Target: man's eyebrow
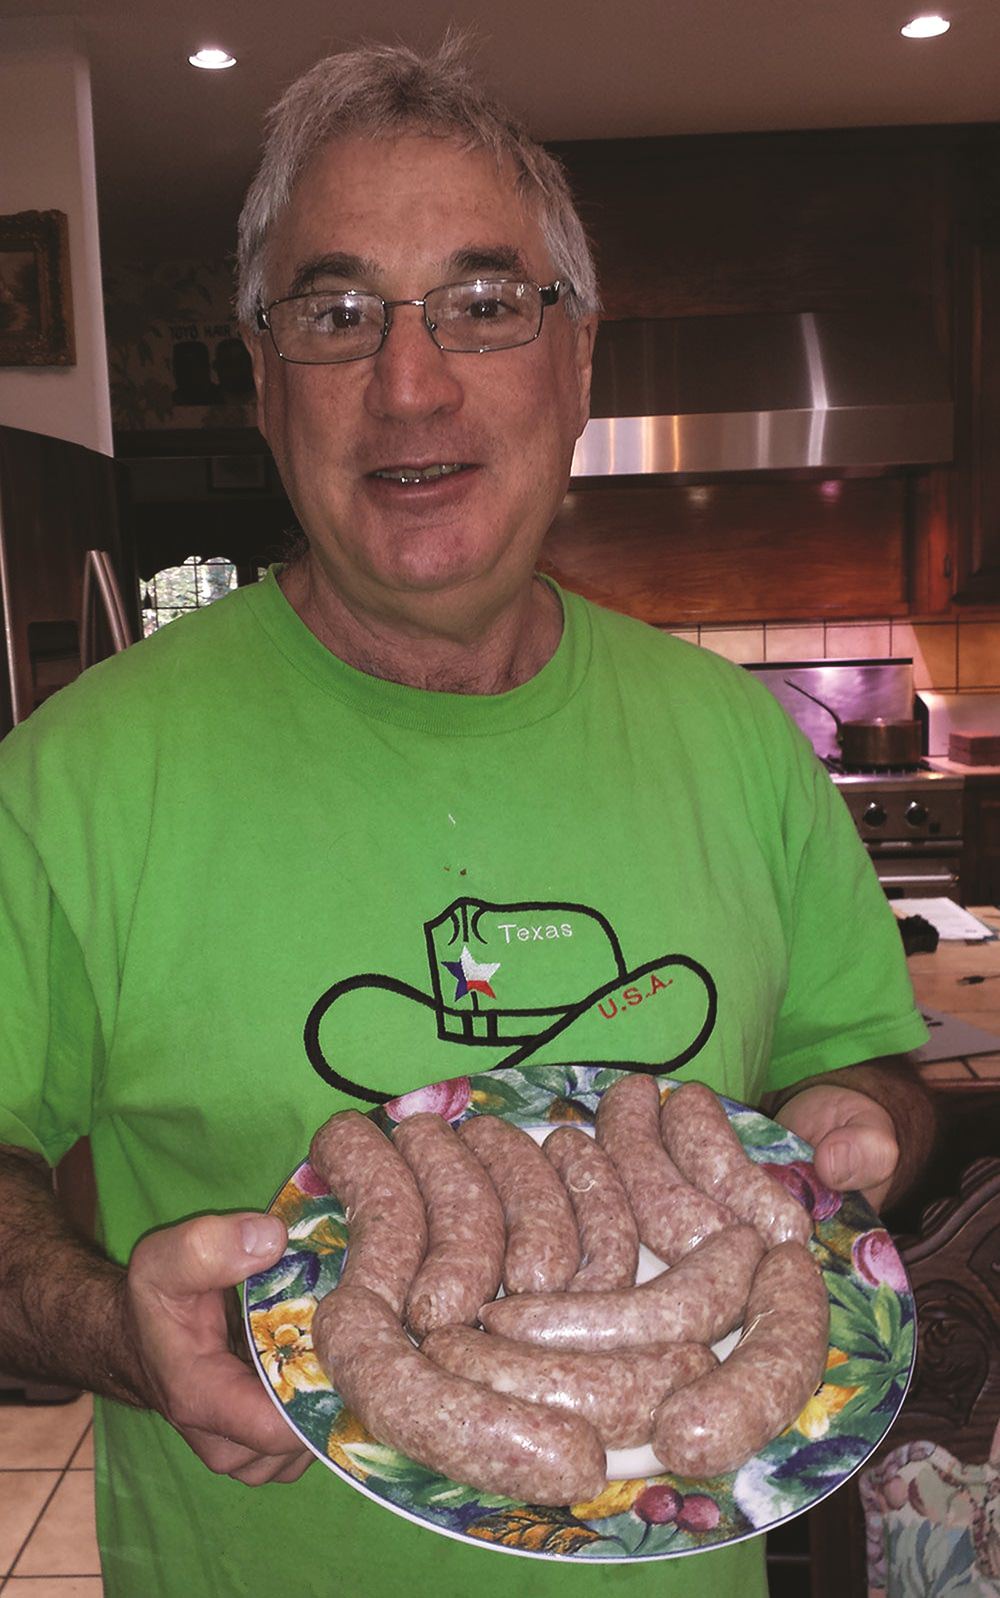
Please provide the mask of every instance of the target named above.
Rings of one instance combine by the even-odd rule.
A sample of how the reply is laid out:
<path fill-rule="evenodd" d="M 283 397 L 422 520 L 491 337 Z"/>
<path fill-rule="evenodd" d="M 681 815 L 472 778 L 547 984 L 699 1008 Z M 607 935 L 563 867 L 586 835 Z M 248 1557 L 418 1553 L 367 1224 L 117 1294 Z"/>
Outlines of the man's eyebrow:
<path fill-rule="evenodd" d="M 510 274 L 524 278 L 530 275 L 524 256 L 515 246 L 496 244 L 492 245 L 469 245 L 453 253 L 449 260 L 449 269 L 457 273 L 472 273 L 477 275 L 485 273 L 497 273 Z"/>
<path fill-rule="evenodd" d="M 331 279 L 351 285 L 370 284 L 379 278 L 379 265 L 371 259 L 350 253 L 334 251 L 301 262 L 293 274 L 286 295 L 291 296 L 309 292 L 324 280 Z M 448 281 L 454 281 L 465 275 L 500 274 L 522 277 L 530 276 L 525 258 L 516 247 L 503 244 L 467 245 L 450 255 L 446 267 Z"/>
<path fill-rule="evenodd" d="M 309 292 L 316 284 L 318 280 L 330 278 L 353 284 L 372 281 L 377 275 L 377 264 L 371 260 L 346 252 L 331 252 L 308 260 L 300 264 L 294 272 L 287 293 L 293 295 Z"/>

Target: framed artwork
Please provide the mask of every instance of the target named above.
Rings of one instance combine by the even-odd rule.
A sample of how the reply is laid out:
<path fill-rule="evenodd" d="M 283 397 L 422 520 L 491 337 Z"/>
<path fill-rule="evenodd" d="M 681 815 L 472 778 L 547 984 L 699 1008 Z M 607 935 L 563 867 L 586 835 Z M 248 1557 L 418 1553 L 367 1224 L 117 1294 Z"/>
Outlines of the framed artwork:
<path fill-rule="evenodd" d="M 0 217 L 0 366 L 67 366 L 75 364 L 67 217 L 64 212 L 54 211 L 28 211 Z"/>

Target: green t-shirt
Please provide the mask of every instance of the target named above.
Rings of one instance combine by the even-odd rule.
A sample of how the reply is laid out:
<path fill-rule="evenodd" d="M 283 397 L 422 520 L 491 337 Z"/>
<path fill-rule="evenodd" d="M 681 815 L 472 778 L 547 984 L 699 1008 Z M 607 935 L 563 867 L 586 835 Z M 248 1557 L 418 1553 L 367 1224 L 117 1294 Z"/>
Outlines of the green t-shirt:
<path fill-rule="evenodd" d="M 924 1041 L 894 921 L 836 790 L 774 699 L 745 672 L 654 630 L 564 594 L 565 631 L 553 659 L 523 687 L 492 697 L 432 694 L 366 677 L 330 655 L 288 606 L 273 575 L 85 674 L 7 739 L 0 754 L 0 968 L 3 984 L 0 1140 L 40 1150 L 54 1163 L 84 1133 L 92 1140 L 103 1244 L 122 1263 L 145 1230 L 206 1210 L 264 1206 L 307 1151 L 312 1131 L 335 1110 L 499 1064 L 603 1061 L 679 1070 L 745 1102 L 816 1071 L 914 1047 Z M 108 1598 L 213 1598 L 261 1590 L 371 1598 L 499 1592 L 524 1598 L 762 1593 L 760 1539 L 698 1558 L 627 1567 L 559 1565 L 471 1547 L 410 1525 L 315 1465 L 297 1485 L 249 1489 L 208 1472 L 159 1416 L 99 1404 L 98 1513 Z"/>

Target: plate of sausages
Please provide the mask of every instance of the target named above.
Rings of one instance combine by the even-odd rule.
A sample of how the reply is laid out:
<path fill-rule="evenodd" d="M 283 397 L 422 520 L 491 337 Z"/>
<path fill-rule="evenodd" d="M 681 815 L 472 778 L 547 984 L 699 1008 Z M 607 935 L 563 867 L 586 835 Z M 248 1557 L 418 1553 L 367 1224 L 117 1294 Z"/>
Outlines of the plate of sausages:
<path fill-rule="evenodd" d="M 368 1113 L 341 1110 L 315 1132 L 307 1157 L 270 1205 L 289 1228 L 284 1258 L 244 1284 L 244 1310 L 249 1346 L 267 1392 L 304 1443 L 343 1480 L 396 1513 L 453 1538 L 532 1558 L 614 1563 L 678 1556 L 754 1536 L 810 1508 L 857 1471 L 885 1435 L 906 1395 L 915 1353 L 914 1302 L 900 1257 L 878 1217 L 858 1194 L 833 1194 L 817 1180 L 808 1146 L 776 1122 L 700 1083 L 594 1066 L 525 1067 L 456 1078 L 418 1090 Z"/>

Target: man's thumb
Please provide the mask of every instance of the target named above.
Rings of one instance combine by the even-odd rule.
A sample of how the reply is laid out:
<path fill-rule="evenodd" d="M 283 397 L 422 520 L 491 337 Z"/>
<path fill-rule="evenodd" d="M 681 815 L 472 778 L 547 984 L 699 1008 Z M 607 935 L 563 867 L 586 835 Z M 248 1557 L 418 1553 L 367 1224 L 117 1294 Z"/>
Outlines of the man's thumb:
<path fill-rule="evenodd" d="M 850 1139 L 843 1135 L 829 1134 L 820 1141 L 816 1149 L 814 1160 L 816 1170 L 824 1184 L 834 1190 L 844 1191 L 856 1183 L 856 1160 L 854 1148 Z"/>
<path fill-rule="evenodd" d="M 178 1296 L 234 1286 L 279 1259 L 287 1240 L 287 1229 L 277 1216 L 248 1212 L 239 1214 L 200 1216 L 148 1236 L 138 1246 L 131 1265 L 162 1292 Z"/>
<path fill-rule="evenodd" d="M 251 1214 L 246 1216 L 223 1218 L 237 1221 L 240 1247 L 245 1255 L 254 1262 L 254 1268 L 258 1268 L 261 1261 L 277 1258 L 284 1248 L 287 1238 L 286 1228 L 277 1216 L 262 1214 Z"/>

